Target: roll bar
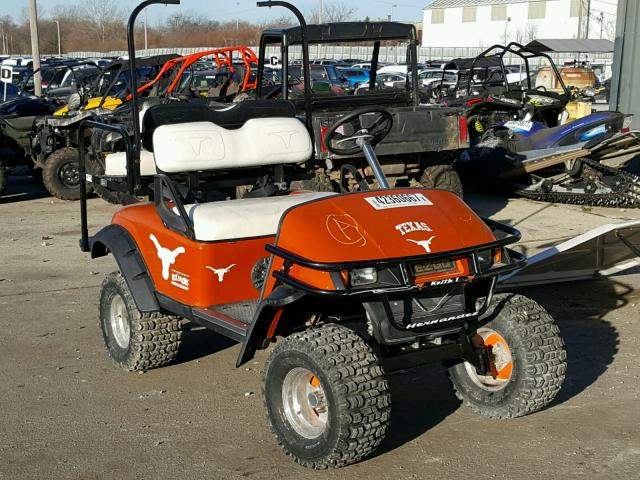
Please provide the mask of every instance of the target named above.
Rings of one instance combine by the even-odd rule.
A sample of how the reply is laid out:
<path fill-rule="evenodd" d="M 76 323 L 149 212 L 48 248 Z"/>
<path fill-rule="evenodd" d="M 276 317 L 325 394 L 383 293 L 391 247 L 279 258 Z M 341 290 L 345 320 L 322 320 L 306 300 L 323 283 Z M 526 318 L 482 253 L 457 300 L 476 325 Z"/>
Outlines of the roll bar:
<path fill-rule="evenodd" d="M 134 28 L 136 20 L 140 12 L 147 7 L 154 4 L 176 5 L 180 5 L 180 0 L 145 0 L 136 7 L 132 12 L 128 20 L 127 29 L 127 35 L 129 62 L 130 76 L 132 87 L 131 91 L 132 95 L 133 140 L 132 147 L 133 163 L 135 167 L 133 171 L 128 171 L 129 175 L 133 174 L 133 185 L 136 190 L 140 188 L 140 176 L 139 165 L 141 136 L 139 120 L 139 96 L 137 90 L 137 75 Z"/>
<path fill-rule="evenodd" d="M 305 124 L 313 140 L 312 109 L 309 52 L 307 25 L 303 15 L 295 6 L 287 2 L 278 0 L 268 0 L 266 1 L 258 1 L 256 5 L 259 7 L 282 7 L 291 11 L 297 18 L 301 28 L 301 36 L 303 63 L 302 67 L 304 72 L 303 79 L 305 94 Z M 266 51 L 266 46 L 261 42 L 259 50 L 258 88 L 257 95 L 259 99 L 261 97 L 264 62 Z M 286 99 L 286 91 L 288 83 L 288 58 L 284 57 L 282 62 L 283 88 L 285 92 L 284 98 Z"/>
<path fill-rule="evenodd" d="M 505 46 L 498 43 L 488 48 L 475 57 L 469 70 L 473 72 L 477 63 L 480 59 L 485 57 L 494 50 L 500 50 L 492 55 L 500 57 L 500 66 L 506 86 L 508 87 L 507 75 L 504 63 L 504 56 L 508 53 L 518 56 L 524 60 L 527 77 L 527 85 L 529 90 L 531 90 L 530 72 L 529 59 L 540 57 L 547 59 L 562 88 L 565 95 L 570 95 L 555 64 L 550 56 L 542 52 L 536 52 L 516 42 L 511 42 Z M 466 88 L 470 88 L 472 76 L 470 74 Z"/>

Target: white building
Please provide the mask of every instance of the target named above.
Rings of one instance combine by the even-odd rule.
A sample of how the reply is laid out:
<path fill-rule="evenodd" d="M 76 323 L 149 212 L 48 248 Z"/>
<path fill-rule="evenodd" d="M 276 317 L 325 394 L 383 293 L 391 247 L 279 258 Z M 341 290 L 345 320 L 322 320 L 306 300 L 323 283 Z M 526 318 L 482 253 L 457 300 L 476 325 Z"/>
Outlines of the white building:
<path fill-rule="evenodd" d="M 586 32 L 587 0 L 435 0 L 423 9 L 422 45 L 426 47 L 487 47 L 494 44 L 515 41 L 525 44 L 536 38 L 584 38 Z M 615 27 L 616 0 L 590 0 L 591 12 L 589 26 L 589 38 L 613 38 Z"/>

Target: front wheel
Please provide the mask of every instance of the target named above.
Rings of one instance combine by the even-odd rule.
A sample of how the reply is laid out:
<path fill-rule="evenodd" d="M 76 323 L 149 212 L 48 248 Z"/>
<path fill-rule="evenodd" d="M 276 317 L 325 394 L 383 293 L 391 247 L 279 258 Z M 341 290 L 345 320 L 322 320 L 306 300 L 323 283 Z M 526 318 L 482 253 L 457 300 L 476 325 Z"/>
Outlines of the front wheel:
<path fill-rule="evenodd" d="M 553 319 L 544 308 L 532 300 L 520 295 L 502 294 L 494 297 L 489 315 L 493 317 L 491 321 L 478 330 L 479 340 L 490 349 L 490 373 L 481 376 L 471 364 L 463 362 L 449 368 L 448 373 L 456 393 L 466 406 L 483 416 L 494 418 L 511 418 L 523 416 L 542 409 L 553 400 L 561 388 L 566 373 L 566 354 L 559 330 Z"/>
<path fill-rule="evenodd" d="M 390 399 L 389 388 L 377 359 L 370 347 L 352 330 L 336 325 L 327 325 L 320 328 L 294 334 L 286 338 L 273 350 L 265 367 L 264 378 L 264 400 L 271 427 L 285 453 L 304 466 L 318 469 L 342 467 L 356 462 L 366 457 L 382 442 L 388 426 L 390 415 Z"/>
<path fill-rule="evenodd" d="M 80 179 L 78 149 L 71 147 L 64 147 L 53 152 L 45 161 L 42 171 L 44 185 L 51 195 L 59 199 L 66 200 L 80 200 Z"/>

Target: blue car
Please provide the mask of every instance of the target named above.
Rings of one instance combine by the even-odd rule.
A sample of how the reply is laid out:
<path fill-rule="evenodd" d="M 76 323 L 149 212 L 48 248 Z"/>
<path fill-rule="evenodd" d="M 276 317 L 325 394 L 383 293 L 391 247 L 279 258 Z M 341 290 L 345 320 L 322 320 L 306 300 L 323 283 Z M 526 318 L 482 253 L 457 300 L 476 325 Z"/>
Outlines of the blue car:
<path fill-rule="evenodd" d="M 349 85 L 354 90 L 358 84 L 364 83 L 368 82 L 370 78 L 369 71 L 364 69 L 340 68 L 340 72 L 344 78 L 348 81 Z"/>

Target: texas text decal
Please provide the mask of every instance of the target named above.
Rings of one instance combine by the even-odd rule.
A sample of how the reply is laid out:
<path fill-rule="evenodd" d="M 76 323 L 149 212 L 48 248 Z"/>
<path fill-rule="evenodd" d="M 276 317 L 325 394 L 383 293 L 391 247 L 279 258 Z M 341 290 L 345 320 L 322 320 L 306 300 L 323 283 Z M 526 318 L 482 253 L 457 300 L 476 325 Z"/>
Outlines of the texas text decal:
<path fill-rule="evenodd" d="M 420 193 L 413 193 L 411 194 L 400 194 L 382 195 L 367 197 L 364 199 L 377 210 L 417 206 L 428 206 L 433 204 L 427 197 Z"/>
<path fill-rule="evenodd" d="M 430 227 L 424 222 L 414 221 L 409 222 L 405 222 L 397 225 L 394 228 L 404 236 L 408 233 L 418 231 L 432 231 Z"/>

